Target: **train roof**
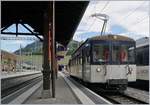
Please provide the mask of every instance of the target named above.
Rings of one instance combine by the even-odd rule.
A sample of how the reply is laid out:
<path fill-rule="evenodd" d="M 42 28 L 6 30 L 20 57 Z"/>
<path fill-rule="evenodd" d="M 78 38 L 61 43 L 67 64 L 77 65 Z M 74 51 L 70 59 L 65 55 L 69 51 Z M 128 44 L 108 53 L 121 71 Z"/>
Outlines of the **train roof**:
<path fill-rule="evenodd" d="M 101 35 L 90 38 L 88 38 L 85 42 L 80 45 L 80 47 L 79 47 L 73 52 L 72 56 L 83 46 L 86 42 L 93 41 L 97 41 L 101 40 L 108 41 L 124 41 L 135 42 L 135 40 L 131 38 L 124 36 L 119 35 L 107 34 L 109 35 L 105 35 L 101 36 Z"/>
<path fill-rule="evenodd" d="M 143 37 L 137 40 L 136 41 L 136 46 L 137 48 L 140 47 L 149 45 L 149 37 Z"/>
<path fill-rule="evenodd" d="M 109 34 L 110 35 L 97 36 L 87 39 L 90 40 L 102 40 L 115 41 L 135 41 L 133 39 L 128 37 L 119 35 L 115 35 Z"/>

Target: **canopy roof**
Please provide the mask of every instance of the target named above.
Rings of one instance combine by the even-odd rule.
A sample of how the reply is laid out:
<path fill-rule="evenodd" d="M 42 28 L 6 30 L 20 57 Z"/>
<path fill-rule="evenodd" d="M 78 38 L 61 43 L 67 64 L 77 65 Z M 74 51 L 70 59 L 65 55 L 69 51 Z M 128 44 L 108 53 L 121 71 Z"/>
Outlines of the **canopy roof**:
<path fill-rule="evenodd" d="M 20 21 L 26 24 L 28 24 L 33 28 L 35 32 L 39 32 L 39 34 L 43 35 L 43 15 L 48 9 L 49 5 L 52 5 L 52 1 L 1 1 L 2 12 L 1 25 L 2 28 L 6 27 L 12 24 Z M 55 4 L 55 30 L 56 38 L 55 36 L 56 41 L 64 45 L 67 45 L 71 38 L 72 38 L 75 31 L 81 19 L 88 4 L 88 1 L 56 1 Z"/>

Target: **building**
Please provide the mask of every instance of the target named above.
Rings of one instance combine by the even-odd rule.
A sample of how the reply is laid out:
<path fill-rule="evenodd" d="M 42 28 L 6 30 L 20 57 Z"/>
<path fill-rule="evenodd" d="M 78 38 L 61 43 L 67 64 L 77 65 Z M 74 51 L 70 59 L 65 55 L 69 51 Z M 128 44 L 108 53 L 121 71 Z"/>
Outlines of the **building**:
<path fill-rule="evenodd" d="M 15 71 L 16 69 L 17 59 L 17 55 L 16 55 L 12 53 L 6 52 L 8 51 L 1 50 L 1 63 L 2 71 Z"/>

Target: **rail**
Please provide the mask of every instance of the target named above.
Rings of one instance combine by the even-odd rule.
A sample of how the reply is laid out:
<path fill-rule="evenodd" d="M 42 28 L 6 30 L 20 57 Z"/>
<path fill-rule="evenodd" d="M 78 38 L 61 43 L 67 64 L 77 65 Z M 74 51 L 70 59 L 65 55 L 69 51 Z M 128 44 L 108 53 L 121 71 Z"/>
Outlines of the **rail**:
<path fill-rule="evenodd" d="M 39 73 L 36 72 L 36 73 L 27 74 L 22 76 L 18 76 L 9 78 L 2 79 L 2 85 L 1 83 L 2 88 L 1 93 L 1 103 L 3 104 L 7 104 L 13 100 L 24 92 L 29 89 L 40 81 L 42 80 L 42 75 L 39 71 Z M 5 82 L 7 81 L 7 83 L 3 83 Z"/>

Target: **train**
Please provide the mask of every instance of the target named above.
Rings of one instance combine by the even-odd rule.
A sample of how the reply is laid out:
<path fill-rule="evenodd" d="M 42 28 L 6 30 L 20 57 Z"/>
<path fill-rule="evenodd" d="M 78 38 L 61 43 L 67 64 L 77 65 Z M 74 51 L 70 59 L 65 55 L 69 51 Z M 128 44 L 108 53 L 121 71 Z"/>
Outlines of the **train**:
<path fill-rule="evenodd" d="M 136 57 L 137 73 L 137 78 L 136 83 L 132 84 L 129 84 L 129 86 L 141 88 L 139 89 L 147 90 L 148 92 L 149 88 L 149 37 L 143 37 L 137 40 L 136 41 Z"/>
<path fill-rule="evenodd" d="M 112 91 L 117 91 L 124 92 L 127 88 L 128 83 L 131 82 L 135 82 L 136 80 L 136 75 L 135 50 L 136 46 L 135 42 L 136 41 L 131 38 L 119 35 L 115 35 L 109 34 L 110 35 L 97 36 L 90 38 L 87 39 L 72 55 L 68 65 L 69 65 L 69 73 L 71 77 L 76 78 L 81 81 L 85 84 L 89 86 L 94 86 L 95 88 L 102 89 L 107 91 L 111 90 Z"/>
<path fill-rule="evenodd" d="M 136 57 L 137 61 L 136 59 L 137 71 L 137 79 L 140 80 L 147 80 L 145 81 L 149 80 L 149 38 L 148 37 L 144 37 L 139 39 L 136 41 Z"/>

